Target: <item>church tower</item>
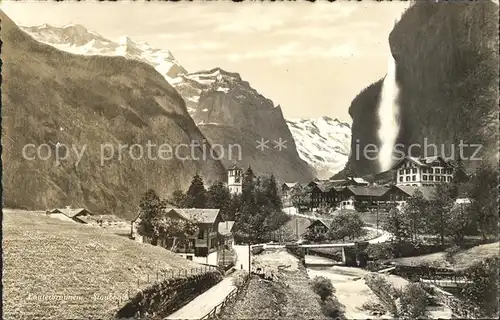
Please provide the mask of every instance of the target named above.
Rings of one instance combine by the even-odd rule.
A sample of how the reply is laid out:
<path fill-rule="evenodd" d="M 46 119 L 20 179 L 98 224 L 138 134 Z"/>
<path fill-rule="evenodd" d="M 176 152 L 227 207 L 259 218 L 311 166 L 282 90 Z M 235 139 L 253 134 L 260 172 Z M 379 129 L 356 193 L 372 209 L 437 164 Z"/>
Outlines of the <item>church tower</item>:
<path fill-rule="evenodd" d="M 231 194 L 240 194 L 242 193 L 242 189 L 243 171 L 241 168 L 236 165 L 232 165 L 232 166 L 228 168 L 228 180 L 227 182 L 229 190 Z"/>

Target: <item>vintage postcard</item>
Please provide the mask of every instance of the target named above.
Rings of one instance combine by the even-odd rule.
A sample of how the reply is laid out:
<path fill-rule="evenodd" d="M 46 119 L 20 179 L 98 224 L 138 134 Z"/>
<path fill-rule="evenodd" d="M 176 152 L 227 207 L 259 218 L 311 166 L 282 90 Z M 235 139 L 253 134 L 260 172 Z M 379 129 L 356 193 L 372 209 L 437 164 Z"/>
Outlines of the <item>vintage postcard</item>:
<path fill-rule="evenodd" d="M 1 67 L 3 319 L 452 319 L 498 318 L 499 238 L 498 200 L 499 76 L 498 1 L 331 1 L 327 0 L 255 1 L 1 1 Z"/>

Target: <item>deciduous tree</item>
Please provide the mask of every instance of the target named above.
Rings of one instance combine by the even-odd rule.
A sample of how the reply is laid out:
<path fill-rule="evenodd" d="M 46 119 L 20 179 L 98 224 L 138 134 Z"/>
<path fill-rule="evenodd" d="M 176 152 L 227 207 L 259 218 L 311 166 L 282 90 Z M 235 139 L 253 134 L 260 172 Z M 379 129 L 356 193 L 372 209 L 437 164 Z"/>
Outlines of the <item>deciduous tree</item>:
<path fill-rule="evenodd" d="M 358 237 L 362 235 L 364 230 L 363 229 L 364 224 L 360 216 L 356 211 L 348 210 L 341 210 L 338 214 L 333 217 L 330 229 L 328 234 L 328 238 L 335 240 L 343 240 L 347 237 L 351 239 Z"/>
<path fill-rule="evenodd" d="M 161 217 L 163 213 L 166 206 L 165 202 L 161 199 L 158 196 L 154 190 L 150 189 L 144 195 L 141 199 L 139 205 L 140 215 L 139 213 L 138 232 L 140 235 L 151 239 L 151 244 L 156 245 L 159 239 L 159 235 L 155 226 L 155 221 Z"/>

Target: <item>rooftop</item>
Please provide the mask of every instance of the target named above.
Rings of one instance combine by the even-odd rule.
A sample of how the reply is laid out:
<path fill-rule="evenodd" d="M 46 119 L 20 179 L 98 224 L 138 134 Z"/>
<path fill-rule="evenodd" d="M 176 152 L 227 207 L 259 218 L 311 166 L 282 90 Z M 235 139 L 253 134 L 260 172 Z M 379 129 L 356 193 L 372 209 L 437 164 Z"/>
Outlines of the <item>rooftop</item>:
<path fill-rule="evenodd" d="M 177 209 L 176 207 L 171 209 L 167 209 L 166 213 L 167 212 L 173 211 L 177 213 L 184 218 L 188 220 L 192 220 L 196 221 L 200 223 L 208 224 L 212 224 L 216 221 L 218 214 L 219 216 L 220 209 L 204 209 L 192 208 L 188 209 L 182 208 Z"/>
<path fill-rule="evenodd" d="M 91 214 L 84 208 L 78 208 L 72 209 L 69 207 L 65 207 L 67 208 L 57 208 L 50 211 L 48 212 L 53 213 L 61 213 L 67 216 L 68 217 L 72 218 L 82 213 L 84 213 Z"/>
<path fill-rule="evenodd" d="M 417 190 L 421 192 L 424 198 L 424 199 L 429 200 L 432 198 L 435 188 L 433 187 L 413 186 L 394 185 L 393 188 L 397 188 L 404 192 L 410 196 L 413 196 Z"/>
<path fill-rule="evenodd" d="M 220 222 L 218 225 L 218 233 L 222 235 L 225 235 L 230 234 L 235 223 L 235 221 L 223 221 L 225 222 Z"/>
<path fill-rule="evenodd" d="M 381 196 L 385 194 L 389 189 L 388 187 L 382 186 L 348 186 L 343 190 L 347 189 L 351 191 L 354 195 L 361 196 Z"/>

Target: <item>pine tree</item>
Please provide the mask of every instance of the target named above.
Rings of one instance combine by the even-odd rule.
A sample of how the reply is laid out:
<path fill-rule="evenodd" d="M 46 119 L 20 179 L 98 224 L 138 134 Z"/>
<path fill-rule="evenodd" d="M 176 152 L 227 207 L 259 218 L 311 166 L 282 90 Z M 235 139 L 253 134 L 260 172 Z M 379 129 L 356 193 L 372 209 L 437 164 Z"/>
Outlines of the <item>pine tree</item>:
<path fill-rule="evenodd" d="M 185 207 L 185 199 L 186 195 L 180 190 L 177 190 L 172 193 L 172 195 L 170 201 L 172 203 L 176 206 L 179 207 Z"/>
<path fill-rule="evenodd" d="M 249 166 L 247 170 L 243 176 L 242 187 L 242 193 L 239 199 L 241 204 L 234 227 L 235 231 L 235 237 L 237 240 L 248 241 L 252 241 L 252 229 L 252 218 L 256 213 L 258 208 L 256 202 L 255 180 L 255 176 L 250 166 Z"/>
<path fill-rule="evenodd" d="M 184 206 L 188 208 L 206 208 L 207 197 L 206 192 L 204 185 L 203 180 L 199 174 L 196 174 L 193 178 L 190 186 L 186 194 Z"/>
<path fill-rule="evenodd" d="M 220 213 L 224 220 L 231 220 L 229 219 L 231 204 L 231 195 L 229 189 L 225 186 L 223 182 L 219 181 L 209 187 L 207 193 L 207 208 L 220 209 Z"/>

